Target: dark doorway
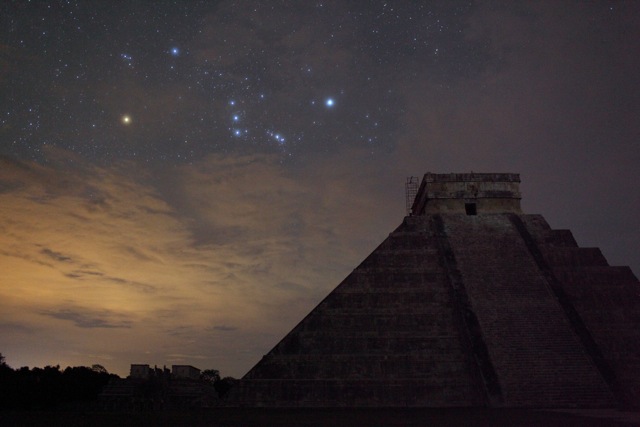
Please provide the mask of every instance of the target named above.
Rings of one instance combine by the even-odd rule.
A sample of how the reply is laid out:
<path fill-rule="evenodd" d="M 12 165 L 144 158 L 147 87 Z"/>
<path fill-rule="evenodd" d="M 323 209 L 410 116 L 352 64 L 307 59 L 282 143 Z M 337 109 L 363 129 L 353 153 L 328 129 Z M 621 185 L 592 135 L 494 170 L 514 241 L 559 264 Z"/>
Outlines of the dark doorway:
<path fill-rule="evenodd" d="M 477 210 L 476 203 L 465 203 L 465 210 L 467 215 L 477 215 Z"/>

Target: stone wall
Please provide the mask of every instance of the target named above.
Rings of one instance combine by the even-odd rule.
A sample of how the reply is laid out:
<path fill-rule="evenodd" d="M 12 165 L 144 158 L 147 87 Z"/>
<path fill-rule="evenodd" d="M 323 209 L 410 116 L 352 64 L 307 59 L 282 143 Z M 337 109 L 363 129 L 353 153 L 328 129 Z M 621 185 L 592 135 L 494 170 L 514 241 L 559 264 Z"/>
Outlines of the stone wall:
<path fill-rule="evenodd" d="M 506 212 L 521 213 L 520 202 L 521 197 L 519 187 L 520 180 L 518 174 L 482 174 L 478 173 L 460 174 L 437 174 L 427 173 L 424 177 L 413 204 L 412 209 L 412 215 L 422 215 L 442 213 L 468 213 L 469 205 L 473 205 L 474 211 L 478 213 L 502 213 Z"/>

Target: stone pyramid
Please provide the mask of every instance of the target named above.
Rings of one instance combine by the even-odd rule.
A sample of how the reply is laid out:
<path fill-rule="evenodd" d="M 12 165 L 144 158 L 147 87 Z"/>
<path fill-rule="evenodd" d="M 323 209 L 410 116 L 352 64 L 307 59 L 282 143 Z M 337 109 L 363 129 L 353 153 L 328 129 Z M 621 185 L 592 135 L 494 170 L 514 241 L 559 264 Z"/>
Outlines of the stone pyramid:
<path fill-rule="evenodd" d="M 638 406 L 640 399 L 640 283 L 628 267 L 610 267 L 598 248 L 579 248 L 569 230 L 552 230 L 541 215 L 523 214 L 520 207 L 519 174 L 436 174 L 426 173 L 416 195 L 411 214 L 359 266 L 243 377 L 234 394 L 239 405 L 283 407 L 495 407 L 542 408 Z"/>

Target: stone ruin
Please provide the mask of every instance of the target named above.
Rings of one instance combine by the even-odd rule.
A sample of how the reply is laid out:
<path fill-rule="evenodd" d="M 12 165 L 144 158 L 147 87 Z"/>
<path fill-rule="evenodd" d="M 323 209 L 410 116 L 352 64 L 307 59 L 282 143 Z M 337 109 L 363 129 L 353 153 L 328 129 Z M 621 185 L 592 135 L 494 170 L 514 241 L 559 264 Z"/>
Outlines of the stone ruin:
<path fill-rule="evenodd" d="M 362 263 L 242 378 L 233 398 L 237 405 L 273 407 L 398 407 L 583 408 L 638 407 L 640 400 L 640 283 L 629 268 L 610 266 L 598 248 L 579 248 L 569 230 L 552 230 L 541 215 L 524 214 L 520 209 L 519 174 L 498 173 L 426 174 L 420 185 L 408 216 Z"/>

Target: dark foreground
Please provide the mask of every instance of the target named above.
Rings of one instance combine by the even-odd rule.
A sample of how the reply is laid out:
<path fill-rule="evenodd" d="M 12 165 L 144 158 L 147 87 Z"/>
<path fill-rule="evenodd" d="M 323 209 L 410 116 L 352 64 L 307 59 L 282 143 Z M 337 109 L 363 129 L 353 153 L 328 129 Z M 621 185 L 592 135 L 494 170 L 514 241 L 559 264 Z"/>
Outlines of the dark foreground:
<path fill-rule="evenodd" d="M 0 412 L 0 425 L 7 426 L 172 426 L 248 427 L 315 426 L 357 427 L 364 426 L 483 426 L 559 426 L 563 427 L 606 426 L 640 426 L 640 413 L 622 413 L 614 411 L 581 411 L 569 412 L 503 409 L 499 410 L 469 409 L 390 409 L 374 408 L 338 409 L 268 409 L 246 408 L 215 408 L 215 409 L 174 412 L 168 411 L 125 413 L 105 412 Z"/>

